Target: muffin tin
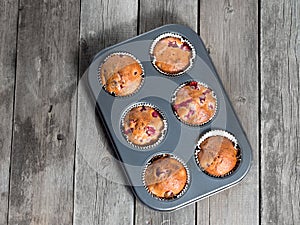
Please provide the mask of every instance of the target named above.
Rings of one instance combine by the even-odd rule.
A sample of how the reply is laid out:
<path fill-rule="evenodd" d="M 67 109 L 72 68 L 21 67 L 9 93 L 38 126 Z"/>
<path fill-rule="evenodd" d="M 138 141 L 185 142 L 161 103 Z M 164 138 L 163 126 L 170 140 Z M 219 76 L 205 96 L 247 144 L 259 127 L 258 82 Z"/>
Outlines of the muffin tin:
<path fill-rule="evenodd" d="M 199 37 L 192 29 L 181 25 L 172 24 L 163 26 L 100 51 L 94 58 L 86 73 L 88 86 L 96 103 L 96 107 L 114 149 L 122 164 L 133 191 L 142 202 L 155 210 L 166 211 L 177 209 L 195 201 L 216 193 L 237 183 L 245 176 L 249 169 L 252 161 L 252 151 L 249 143 L 236 115 L 203 43 Z M 195 156 L 198 142 L 208 131 L 221 130 L 233 135 L 237 142 L 240 152 L 238 165 L 230 174 L 223 177 L 216 177 L 210 176 L 199 167 Z M 192 126 L 185 124 L 177 118 L 172 108 L 172 102 L 174 94 L 179 87 L 189 81 L 197 81 L 208 86 L 215 94 L 218 106 L 215 114 L 209 122 L 199 126 Z M 144 181 L 144 172 L 152 158 L 163 154 L 168 154 L 184 163 L 189 175 L 188 183 L 180 196 L 170 199 L 157 198 L 149 193 Z M 107 92 L 99 80 L 99 69 L 107 57 L 120 52 L 132 55 L 141 63 L 143 70 L 143 82 L 138 90 L 131 95 L 122 97 L 115 96 Z M 122 132 L 122 121 L 126 111 L 136 104 L 143 104 L 150 105 L 160 110 L 167 124 L 167 128 L 159 142 L 147 148 L 140 148 L 127 141 Z M 153 64 L 152 50 L 154 41 L 159 37 L 168 34 L 178 35 L 191 43 L 195 54 L 191 64 L 185 72 L 174 76 L 170 76 L 158 70 Z"/>

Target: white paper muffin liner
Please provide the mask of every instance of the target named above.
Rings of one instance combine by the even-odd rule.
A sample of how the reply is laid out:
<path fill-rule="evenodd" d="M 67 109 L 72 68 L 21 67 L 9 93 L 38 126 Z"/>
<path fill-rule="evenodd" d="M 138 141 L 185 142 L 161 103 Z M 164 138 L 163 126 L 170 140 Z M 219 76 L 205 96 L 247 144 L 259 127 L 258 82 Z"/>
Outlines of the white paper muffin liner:
<path fill-rule="evenodd" d="M 168 127 L 166 117 L 162 111 L 156 106 L 147 102 L 137 102 L 139 103 L 135 103 L 128 107 L 124 112 L 121 117 L 121 130 L 124 137 L 129 144 L 133 147 L 140 150 L 144 150 L 148 149 L 153 148 L 160 144 L 165 137 Z M 129 139 L 127 134 L 125 134 L 124 126 L 124 122 L 126 115 L 134 108 L 139 107 L 141 106 L 150 107 L 157 111 L 161 116 L 164 127 L 159 138 L 153 143 L 146 145 L 137 145 L 131 142 Z"/>
<path fill-rule="evenodd" d="M 208 123 L 214 119 L 216 114 L 218 110 L 218 100 L 216 95 L 212 88 L 211 88 L 206 84 L 205 83 L 194 80 L 190 80 L 185 82 L 178 87 L 177 88 L 173 94 L 171 100 L 172 110 L 177 119 L 184 124 L 189 126 L 198 127 L 202 126 Z M 206 88 L 210 89 L 212 93 L 212 95 L 215 100 L 216 101 L 215 106 L 214 114 L 206 121 L 200 124 L 192 124 L 185 121 L 181 119 L 179 115 L 177 113 L 173 106 L 176 98 L 176 96 L 179 90 L 191 82 L 197 82 L 199 86 L 200 85 L 203 86 Z"/>
<path fill-rule="evenodd" d="M 144 187 L 151 196 L 156 199 L 162 201 L 170 201 L 175 200 L 179 198 L 186 193 L 190 183 L 190 173 L 188 168 L 184 161 L 182 160 L 178 157 L 172 154 L 168 153 L 157 153 L 151 157 L 146 164 L 143 171 L 142 175 L 142 179 L 144 186 Z M 171 198 L 167 198 L 159 197 L 154 194 L 149 190 L 145 180 L 145 174 L 148 167 L 149 166 L 156 160 L 163 158 L 166 158 L 164 157 L 172 158 L 176 160 L 181 163 L 184 167 L 186 171 L 187 175 L 187 178 L 186 183 L 184 187 L 180 192 L 180 193 L 176 195 Z"/>
<path fill-rule="evenodd" d="M 226 131 L 222 130 L 211 130 L 202 135 L 198 142 L 196 146 L 195 155 L 194 153 L 195 160 L 199 168 L 206 174 L 213 177 L 222 178 L 227 176 L 233 173 L 238 167 L 240 163 L 241 159 L 241 150 L 238 144 L 238 142 L 236 138 L 233 135 Z M 229 172 L 221 176 L 216 176 L 209 173 L 204 170 L 201 165 L 198 159 L 198 153 L 201 151 L 200 144 L 208 138 L 215 136 L 220 136 L 224 137 L 228 139 L 234 144 L 234 148 L 238 151 L 237 154 L 237 161 L 235 167 Z"/>
<path fill-rule="evenodd" d="M 194 47 L 189 40 L 178 34 L 174 33 L 164 33 L 157 37 L 153 42 L 150 48 L 150 54 L 153 58 L 152 63 L 155 68 L 161 73 L 168 76 L 178 76 L 188 71 L 193 65 L 196 54 L 195 48 Z M 187 43 L 191 49 L 192 53 L 192 56 L 190 60 L 189 66 L 184 70 L 177 73 L 172 74 L 161 70 L 160 68 L 156 66 L 155 61 L 156 63 L 156 58 L 154 55 L 154 49 L 157 43 L 161 40 L 168 37 L 171 37 L 178 38 L 183 42 Z"/>
<path fill-rule="evenodd" d="M 121 98 L 124 97 L 129 97 L 137 93 L 143 85 L 144 81 L 145 74 L 144 69 L 141 62 L 133 55 L 127 52 L 115 52 L 110 54 L 106 57 L 98 68 L 98 72 L 97 76 L 101 86 L 106 92 L 115 97 Z M 128 56 L 134 59 L 140 66 L 142 70 L 141 79 L 142 77 L 141 82 L 139 86 L 133 93 L 126 95 L 123 96 L 117 95 L 106 90 L 105 86 L 102 81 L 101 74 L 101 69 L 104 64 L 110 57 L 114 56 L 116 55 L 121 55 Z"/>

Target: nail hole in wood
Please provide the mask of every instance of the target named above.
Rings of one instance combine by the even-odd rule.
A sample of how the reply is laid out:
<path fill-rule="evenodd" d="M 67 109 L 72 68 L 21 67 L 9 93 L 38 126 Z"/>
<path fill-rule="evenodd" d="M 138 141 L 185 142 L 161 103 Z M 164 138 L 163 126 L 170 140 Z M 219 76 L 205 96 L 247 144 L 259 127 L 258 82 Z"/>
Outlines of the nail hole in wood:
<path fill-rule="evenodd" d="M 62 134 L 58 134 L 57 136 L 57 140 L 59 140 L 60 141 L 64 139 L 64 135 Z"/>
<path fill-rule="evenodd" d="M 53 105 L 50 105 L 49 108 L 48 113 L 51 113 L 53 108 Z"/>

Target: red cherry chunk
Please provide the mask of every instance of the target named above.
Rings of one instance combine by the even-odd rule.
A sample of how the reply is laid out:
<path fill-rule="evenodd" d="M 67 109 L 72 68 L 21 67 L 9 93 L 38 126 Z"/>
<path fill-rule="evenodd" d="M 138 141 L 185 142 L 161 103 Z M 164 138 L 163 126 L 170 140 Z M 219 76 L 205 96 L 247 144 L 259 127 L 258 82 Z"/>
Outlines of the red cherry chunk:
<path fill-rule="evenodd" d="M 193 88 L 198 90 L 199 88 L 198 87 L 198 83 L 195 81 L 191 81 L 189 84 L 190 87 L 194 87 Z"/>
<path fill-rule="evenodd" d="M 157 111 L 153 111 L 152 114 L 152 116 L 156 118 L 157 116 L 158 118 L 159 114 Z"/>
<path fill-rule="evenodd" d="M 178 48 L 178 46 L 176 42 L 176 41 L 171 42 L 173 41 L 169 41 L 168 46 L 169 47 Z"/>
<path fill-rule="evenodd" d="M 199 99 L 200 99 L 200 103 L 204 103 L 204 102 L 206 98 L 206 96 L 205 95 L 201 95 Z"/>
<path fill-rule="evenodd" d="M 180 48 L 186 51 L 191 51 L 191 48 L 188 43 L 184 42 L 181 46 Z"/>
<path fill-rule="evenodd" d="M 154 127 L 150 126 L 147 126 L 147 128 L 146 132 L 148 136 L 154 135 L 156 131 Z"/>

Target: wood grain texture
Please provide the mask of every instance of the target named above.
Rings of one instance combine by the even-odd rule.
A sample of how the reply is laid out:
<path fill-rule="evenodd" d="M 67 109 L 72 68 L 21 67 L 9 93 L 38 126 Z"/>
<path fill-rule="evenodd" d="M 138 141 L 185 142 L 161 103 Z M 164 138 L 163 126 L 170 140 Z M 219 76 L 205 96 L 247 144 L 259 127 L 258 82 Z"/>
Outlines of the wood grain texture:
<path fill-rule="evenodd" d="M 124 179 L 125 175 L 118 165 L 102 126 L 101 122 L 98 118 L 95 111 L 95 103 L 91 101 L 91 97 L 84 86 L 84 75 L 80 82 L 78 92 L 78 114 L 75 177 L 74 224 L 97 224 L 101 225 L 118 224 L 123 224 L 125 225 L 134 223 L 134 198 L 130 190 L 123 184 L 127 182 Z M 80 74 L 82 74 L 89 65 L 94 55 L 102 49 L 137 35 L 137 19 L 138 5 L 137 1 L 124 1 L 112 0 L 108 1 L 88 0 L 81 0 L 81 27 L 80 37 L 81 41 L 80 64 Z"/>
<path fill-rule="evenodd" d="M 96 53 L 105 48 L 130 38 L 136 36 L 137 32 L 138 0 L 128 1 L 124 1 L 112 0 L 108 1 L 104 0 L 82 0 L 81 3 L 80 46 L 81 51 L 80 54 L 80 75 L 83 74 L 86 69 L 89 65 Z"/>
<path fill-rule="evenodd" d="M 133 224 L 134 202 L 134 198 L 132 194 L 124 184 L 126 184 L 124 174 L 116 161 L 107 136 L 106 136 L 100 121 L 95 114 L 95 105 L 89 100 L 90 96 L 83 83 L 80 83 L 78 91 L 79 97 L 78 114 L 79 118 L 78 123 L 76 159 L 75 174 L 74 224 L 127 224 Z"/>
<path fill-rule="evenodd" d="M 9 207 L 9 224 L 68 224 L 72 223 L 73 199 L 73 174 L 75 143 L 76 94 L 78 55 L 79 7 L 78 1 L 74 0 L 66 1 L 53 0 L 49 1 L 40 1 L 36 0 L 26 1 L 21 0 L 19 6 L 18 51 L 17 60 L 15 106 L 11 171 Z"/>
<path fill-rule="evenodd" d="M 197 23 L 198 19 L 197 16 L 198 2 L 195 0 L 189 0 L 185 2 L 183 7 L 182 1 L 177 0 L 173 1 L 169 1 L 165 0 L 161 1 L 150 0 L 140 0 L 140 13 L 139 32 L 142 33 L 150 30 L 165 24 L 176 23 L 186 25 L 197 31 L 198 27 Z M 138 201 L 137 200 L 136 205 L 135 224 L 147 224 L 155 225 L 159 224 L 166 225 L 168 224 L 189 225 L 195 224 L 195 211 L 196 205 L 195 203 L 181 209 L 177 210 L 173 212 L 161 212 L 155 211 L 149 208 Z M 199 206 L 203 212 L 207 210 L 207 206 L 208 201 L 204 200 Z M 207 217 L 201 217 L 203 221 Z M 201 212 L 198 216 L 202 216 Z"/>
<path fill-rule="evenodd" d="M 66 1 L 52 0 L 0 0 L 0 210 L 0 224 L 73 224 L 150 224 L 154 225 L 179 224 L 252 224 L 300 224 L 300 121 L 300 72 L 299 68 L 300 50 L 300 2 L 296 0 L 262 0 L 258 9 L 258 0 L 188 0 L 184 2 L 177 0 L 168 1 L 142 0 L 125 1 L 111 0 L 70 0 Z M 116 160 L 88 92 L 79 79 L 89 65 L 93 57 L 99 50 L 167 23 L 177 23 L 187 25 L 200 32 L 253 148 L 254 161 L 249 173 L 243 181 L 236 186 L 177 211 L 169 213 L 163 213 L 151 210 L 135 199 L 126 185 L 124 174 Z M 259 170 L 261 174 L 261 193 L 259 193 Z M 260 56 L 258 50 L 258 37 L 260 37 Z M 259 58 L 261 71 L 257 71 Z M 261 146 L 259 146 L 259 132 L 261 137 Z M 257 166 L 260 157 L 261 169 Z M 261 127 L 259 131 L 259 118 Z"/>
<path fill-rule="evenodd" d="M 209 203 L 210 211 L 210 224 L 245 224 L 253 225 L 259 223 L 259 199 L 258 142 L 259 138 L 258 133 L 258 55 L 258 12 L 257 1 L 229 0 L 200 0 L 200 34 L 210 52 L 211 57 L 221 78 L 226 90 L 252 146 L 254 160 L 250 171 L 244 180 L 236 186 L 210 197 Z M 197 224 L 201 224 L 200 220 Z"/>
<path fill-rule="evenodd" d="M 300 72 L 299 68 L 300 56 L 300 2 L 296 0 L 290 0 L 282 1 L 276 0 L 268 1 L 264 0 L 261 4 L 261 103 L 261 135 L 262 145 L 261 160 L 262 216 L 261 218 L 262 224 L 300 224 L 300 114 Z"/>
<path fill-rule="evenodd" d="M 1 39 L 0 48 L 0 116 L 1 120 L 0 133 L 0 224 L 7 224 L 9 183 L 9 173 L 10 161 L 11 145 L 12 129 L 13 107 L 14 91 L 15 79 L 15 66 L 16 48 L 17 26 L 18 2 L 14 0 L 8 1 L 0 1 L 0 41 Z"/>
<path fill-rule="evenodd" d="M 175 23 L 184 25 L 188 26 L 193 29 L 197 32 L 198 28 L 198 0 L 188 0 L 183 3 L 182 1 L 178 0 L 174 0 L 170 1 L 166 0 L 157 1 L 153 0 L 140 0 L 140 6 L 139 13 L 140 17 L 139 26 L 139 33 L 143 33 L 147 31 L 151 30 L 163 25 Z"/>

